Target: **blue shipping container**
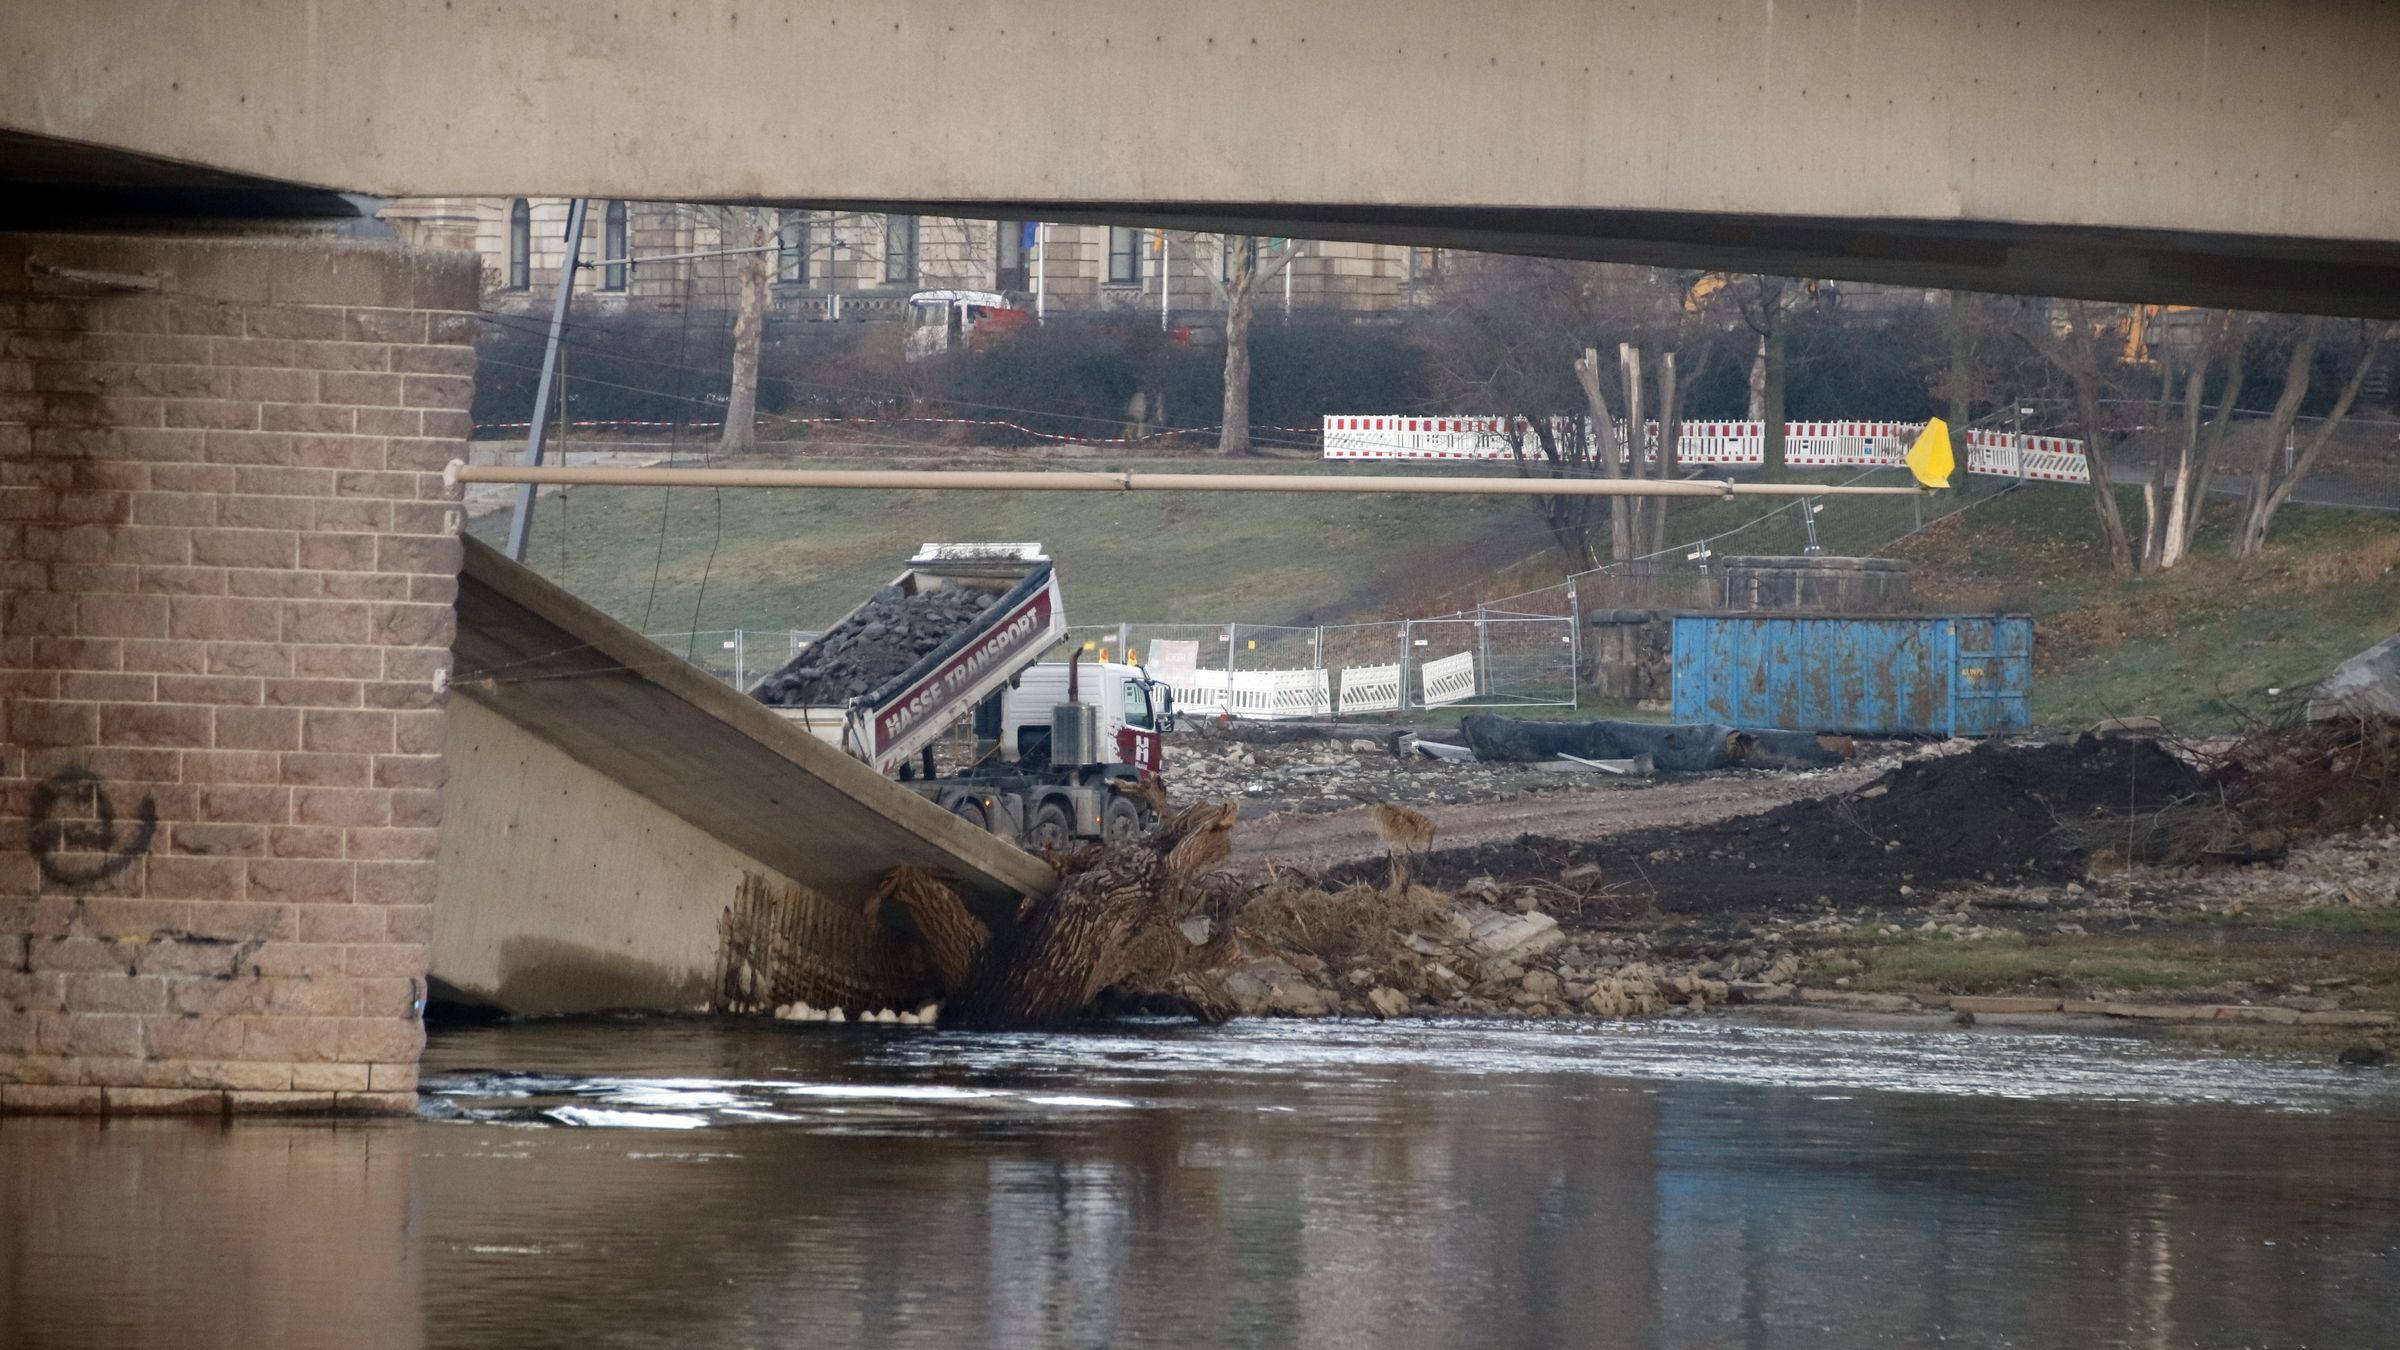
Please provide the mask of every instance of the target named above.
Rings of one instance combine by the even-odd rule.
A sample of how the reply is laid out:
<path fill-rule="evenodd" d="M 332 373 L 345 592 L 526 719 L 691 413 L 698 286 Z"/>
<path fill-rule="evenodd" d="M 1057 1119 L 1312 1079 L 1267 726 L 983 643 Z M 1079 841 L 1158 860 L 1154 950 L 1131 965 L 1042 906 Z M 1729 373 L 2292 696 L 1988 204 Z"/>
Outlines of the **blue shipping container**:
<path fill-rule="evenodd" d="M 1867 735 L 1985 736 L 2030 731 L 2031 619 L 2026 616 L 1787 616 L 1731 614 L 1674 616 L 1672 656 L 1672 712 L 1675 720 Z"/>

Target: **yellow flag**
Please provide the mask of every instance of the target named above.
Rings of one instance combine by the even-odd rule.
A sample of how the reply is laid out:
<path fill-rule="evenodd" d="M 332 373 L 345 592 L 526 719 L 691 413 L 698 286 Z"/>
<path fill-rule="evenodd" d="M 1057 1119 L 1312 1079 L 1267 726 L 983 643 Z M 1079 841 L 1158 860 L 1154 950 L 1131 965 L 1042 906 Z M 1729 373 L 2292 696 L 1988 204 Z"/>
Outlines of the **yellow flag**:
<path fill-rule="evenodd" d="M 1948 427 L 1941 418 L 1930 420 L 1905 457 L 1905 461 L 1919 483 L 1930 488 L 1947 488 L 1956 466 Z"/>

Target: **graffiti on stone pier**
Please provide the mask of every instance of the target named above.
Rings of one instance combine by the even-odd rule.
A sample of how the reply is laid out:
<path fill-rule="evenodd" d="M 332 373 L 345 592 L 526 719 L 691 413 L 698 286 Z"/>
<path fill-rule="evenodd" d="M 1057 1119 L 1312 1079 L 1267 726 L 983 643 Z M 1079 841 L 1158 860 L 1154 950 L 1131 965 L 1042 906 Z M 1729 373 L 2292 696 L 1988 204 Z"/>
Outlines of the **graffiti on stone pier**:
<path fill-rule="evenodd" d="M 80 765 L 69 765 L 33 788 L 29 808 L 28 847 L 46 881 L 70 888 L 90 887 L 122 871 L 149 848 L 158 827 L 155 799 L 144 796 L 131 823 L 118 820 L 114 800 L 98 777 Z"/>

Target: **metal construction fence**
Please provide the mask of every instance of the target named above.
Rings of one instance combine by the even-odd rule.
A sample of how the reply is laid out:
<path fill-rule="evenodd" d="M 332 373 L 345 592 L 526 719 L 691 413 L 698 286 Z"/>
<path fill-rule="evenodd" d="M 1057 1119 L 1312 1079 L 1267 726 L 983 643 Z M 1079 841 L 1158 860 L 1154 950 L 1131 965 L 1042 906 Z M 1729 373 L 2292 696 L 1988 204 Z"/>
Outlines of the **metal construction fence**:
<path fill-rule="evenodd" d="M 745 691 L 759 678 L 779 668 L 799 654 L 819 633 L 797 629 L 729 629 L 645 634 L 652 641 Z"/>
<path fill-rule="evenodd" d="M 1306 627 L 1240 624 L 1126 624 L 1073 627 L 1053 660 L 1079 648 L 1094 659 L 1135 661 L 1168 684 L 1181 711 L 1263 720 L 1334 718 L 1405 713 L 1452 706 L 1506 707 L 1577 706 L 1577 629 L 1572 613 L 1529 613 L 1491 608 L 1455 617 Z"/>

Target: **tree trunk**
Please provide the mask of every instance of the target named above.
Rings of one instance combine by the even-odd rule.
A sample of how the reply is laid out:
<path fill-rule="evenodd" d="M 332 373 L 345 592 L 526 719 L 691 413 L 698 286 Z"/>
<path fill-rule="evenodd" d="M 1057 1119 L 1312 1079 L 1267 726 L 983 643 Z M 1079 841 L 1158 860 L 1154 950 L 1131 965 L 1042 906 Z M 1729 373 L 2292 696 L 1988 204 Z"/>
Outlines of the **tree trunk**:
<path fill-rule="evenodd" d="M 1587 411 L 1603 478 L 1624 477 L 1622 456 L 1625 448 L 1618 436 L 1615 423 L 1601 380 L 1597 349 L 1587 348 L 1574 365 L 1574 372 L 1587 400 Z M 1629 520 L 1616 506 L 1626 499 L 1611 498 L 1611 558 L 1616 561 L 1628 560 L 1636 551 L 1628 531 Z"/>
<path fill-rule="evenodd" d="M 1537 498 L 1557 546 L 1568 559 L 1570 571 L 1585 571 L 1596 564 L 1589 542 L 1587 521 L 1592 497 L 1562 494 Z M 1548 419 L 1526 417 L 1525 422 L 1538 441 L 1550 475 L 1555 478 L 1573 477 L 1582 457 L 1569 445 L 1561 444 L 1557 431 Z"/>
<path fill-rule="evenodd" d="M 2246 339 L 2243 316 L 2237 311 L 2226 311 L 2221 337 L 2225 348 L 2225 368 L 2219 404 L 2198 455 L 2180 540 L 2175 545 L 2177 560 L 2189 554 L 2205 512 L 2217 466 L 2221 462 L 2242 381 Z"/>
<path fill-rule="evenodd" d="M 2193 437 L 2183 440 L 2174 459 L 2174 479 L 2170 481 L 2170 458 L 2163 447 L 2153 457 L 2142 486 L 2143 532 L 2138 555 L 2138 572 L 2147 576 L 2162 570 L 2170 524 L 2170 504 L 2176 487 L 2180 486 L 2193 451 Z M 2170 420 L 2175 406 L 2175 374 L 2171 357 L 2162 351 L 2157 357 L 2161 382 L 2156 414 L 2151 420 L 2153 426 L 2163 426 Z M 2195 370 L 2205 371 L 2206 356 L 2192 364 Z"/>
<path fill-rule="evenodd" d="M 1972 419 L 1973 331 L 1972 318 L 1975 301 L 1974 293 L 1952 290 L 1949 299 L 1948 334 L 1947 415 L 1949 428 L 1957 449 L 1958 470 L 1952 482 L 1959 499 L 1971 496 L 1975 476 L 1966 470 L 1970 455 L 1965 439 Z"/>
<path fill-rule="evenodd" d="M 771 297 L 772 255 L 762 252 L 742 254 L 737 272 L 739 290 L 735 323 L 731 378 L 719 447 L 721 454 L 749 453 L 756 448 L 756 403 L 765 311 Z M 735 208 L 723 217 L 734 229 L 720 229 L 720 238 L 727 247 L 764 248 L 768 242 L 767 213 L 758 208 Z"/>
<path fill-rule="evenodd" d="M 2236 559 L 2252 558 L 2264 544 L 2265 524 L 2272 517 L 2267 505 L 2275 486 L 2274 461 L 2296 419 L 2310 382 L 2315 352 L 2325 321 L 2321 316 L 2306 320 L 2287 363 L 2283 385 L 2265 431 L 2253 470 L 2242 516 L 2231 541 L 2231 552 Z"/>
<path fill-rule="evenodd" d="M 1682 389 L 1678 379 L 1676 352 L 1662 353 L 1659 364 L 1658 455 L 1657 476 L 1663 480 L 1678 477 L 1679 470 L 1676 456 L 1680 434 Z M 1667 547 L 1667 519 L 1671 498 L 1654 499 L 1651 511 L 1651 532 L 1647 550 L 1653 555 L 1663 554 Z"/>
<path fill-rule="evenodd" d="M 2291 466 L 2245 522 L 2244 534 L 2249 540 L 2248 550 L 2238 556 L 2254 557 L 2264 543 L 2275 515 L 2309 474 L 2352 407 L 2383 345 L 2390 339 L 2400 324 L 2385 324 L 2371 338 L 2336 401 Z"/>
<path fill-rule="evenodd" d="M 1256 239 L 1246 236 L 1224 241 L 1222 247 L 1232 250 L 1230 276 L 1226 282 L 1225 354 L 1220 438 L 1218 448 L 1219 455 L 1245 455 L 1251 451 L 1250 416 L 1251 371 L 1249 337 L 1254 313 L 1256 268 Z"/>
<path fill-rule="evenodd" d="M 1971 420 L 1971 394 L 1973 351 L 1971 316 L 1974 300 L 1972 293 L 1953 290 L 1950 295 L 1950 308 L 1948 320 L 1949 366 L 1947 381 L 1947 406 L 1948 422 L 1954 436 L 1963 435 Z"/>
<path fill-rule="evenodd" d="M 1786 350 L 1786 317 L 1779 292 L 1764 310 L 1767 328 L 1762 337 L 1763 374 L 1760 417 L 1764 424 L 1762 478 L 1771 483 L 1786 479 L 1785 456 L 1787 361 Z"/>
<path fill-rule="evenodd" d="M 1650 477 L 1651 464 L 1641 350 L 1630 343 L 1621 343 L 1619 353 L 1621 378 L 1625 401 L 1625 446 L 1628 478 L 1639 479 Z M 1649 534 L 1648 522 L 1655 499 L 1635 497 L 1615 498 L 1615 511 L 1626 521 L 1627 559 L 1639 557 Z"/>
<path fill-rule="evenodd" d="M 2067 336 L 2064 359 L 2056 361 L 2071 383 L 2085 443 L 2085 456 L 2089 473 L 2091 499 L 2108 554 L 2111 572 L 2120 576 L 2132 573 L 2136 561 L 2114 490 L 2114 484 L 2105 452 L 2106 439 L 2100 401 L 2100 365 L 2087 308 L 2080 300 L 2070 306 L 2070 332 Z"/>
<path fill-rule="evenodd" d="M 2187 532 L 2187 521 L 2193 510 L 2190 492 L 2195 481 L 2202 444 L 2201 410 L 2211 353 L 2204 351 L 2187 372 L 2181 411 L 2181 430 L 2172 471 L 2169 475 L 2164 517 L 2157 535 L 2152 571 L 2172 570 L 2182 559 Z M 2163 470 L 2166 458 L 2162 451 L 2161 462 Z"/>
<path fill-rule="evenodd" d="M 2165 516 L 2159 533 L 2155 571 L 2175 569 L 2187 555 L 2206 503 L 2206 495 L 2215 459 L 2229 423 L 2240 376 L 2240 344 L 2236 329 L 2238 317 L 2229 310 L 2218 316 L 2212 334 L 2186 375 L 2181 411 L 2181 433 L 2172 471 L 2168 476 Z M 2227 356 L 2226 383 L 2216 416 L 2204 426 L 2205 388 L 2210 368 L 2221 350 Z"/>

